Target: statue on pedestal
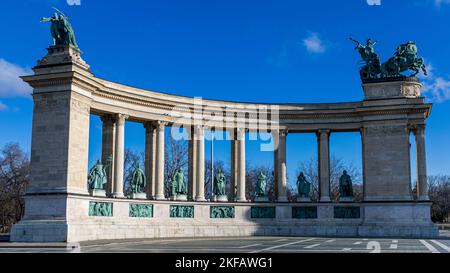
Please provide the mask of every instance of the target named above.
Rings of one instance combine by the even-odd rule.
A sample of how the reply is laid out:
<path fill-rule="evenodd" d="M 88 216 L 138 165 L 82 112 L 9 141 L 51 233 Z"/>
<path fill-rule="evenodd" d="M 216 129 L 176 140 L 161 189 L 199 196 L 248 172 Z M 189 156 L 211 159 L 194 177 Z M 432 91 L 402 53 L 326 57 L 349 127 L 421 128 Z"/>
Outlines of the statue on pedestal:
<path fill-rule="evenodd" d="M 300 173 L 297 179 L 297 183 L 298 195 L 301 199 L 306 198 L 304 199 L 309 199 L 309 196 L 311 187 L 311 183 L 307 181 L 305 177 L 303 172 L 300 172 Z"/>
<path fill-rule="evenodd" d="M 143 193 L 145 189 L 146 183 L 146 177 L 144 171 L 141 169 L 139 164 L 138 164 L 132 175 L 131 186 L 132 193 Z"/>
<path fill-rule="evenodd" d="M 348 175 L 346 170 L 344 170 L 342 175 L 339 180 L 339 187 L 340 197 L 343 198 L 352 198 L 353 196 L 352 181 L 350 176 Z"/>
<path fill-rule="evenodd" d="M 360 71 L 360 75 L 361 79 L 371 79 L 376 78 L 381 71 L 379 56 L 375 52 L 374 47 L 377 42 L 373 42 L 370 38 L 366 40 L 366 45 L 364 46 L 360 44 L 357 40 L 351 38 L 349 39 L 358 44 L 354 49 L 358 51 L 365 64 L 361 67 Z"/>
<path fill-rule="evenodd" d="M 75 38 L 74 32 L 72 27 L 69 21 L 67 16 L 60 11 L 58 9 L 54 8 L 56 11 L 53 16 L 48 18 L 42 17 L 40 22 L 51 22 L 51 26 L 50 29 L 53 40 L 53 46 L 64 45 L 71 45 L 78 48 Z"/>
<path fill-rule="evenodd" d="M 182 200 L 186 199 L 187 189 L 183 170 L 180 168 L 176 170 L 172 179 L 171 186 L 171 192 L 173 197 L 176 198 L 180 196 L 183 196 Z"/>
<path fill-rule="evenodd" d="M 214 190 L 215 195 L 221 196 L 226 195 L 225 190 L 225 186 L 226 182 L 225 180 L 225 176 L 222 170 L 220 168 L 216 176 L 215 177 L 215 185 Z"/>
<path fill-rule="evenodd" d="M 355 48 L 359 53 L 364 63 L 360 70 L 360 76 L 362 80 L 390 78 L 398 78 L 405 77 L 405 76 L 400 73 L 413 69 L 414 73 L 406 77 L 414 77 L 421 71 L 422 71 L 426 77 L 428 75 L 424 61 L 425 60 L 417 55 L 418 51 L 416 44 L 412 41 L 409 41 L 399 46 L 396 51 L 393 57 L 389 58 L 386 62 L 381 64 L 379 57 L 375 52 L 374 49 L 375 42 L 368 38 L 365 46 L 361 45 L 357 40 L 351 38 L 349 39 L 357 44 Z"/>
<path fill-rule="evenodd" d="M 258 197 L 263 197 L 267 195 L 266 190 L 266 186 L 267 184 L 266 179 L 266 175 L 261 171 L 258 176 L 258 178 L 256 186 L 256 190 L 255 195 Z"/>
<path fill-rule="evenodd" d="M 97 162 L 91 169 L 88 176 L 88 180 L 89 188 L 92 189 L 104 189 L 104 185 L 105 185 L 107 181 L 107 177 L 105 169 L 106 167 L 98 160 Z"/>

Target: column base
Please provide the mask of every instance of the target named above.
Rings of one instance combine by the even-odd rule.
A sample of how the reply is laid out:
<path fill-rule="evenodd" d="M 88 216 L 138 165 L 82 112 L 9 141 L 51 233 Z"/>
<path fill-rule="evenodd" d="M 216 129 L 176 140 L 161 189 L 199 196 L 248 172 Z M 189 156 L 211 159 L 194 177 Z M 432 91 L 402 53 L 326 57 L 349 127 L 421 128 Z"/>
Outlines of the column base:
<path fill-rule="evenodd" d="M 283 196 L 284 197 L 279 197 L 277 198 L 277 202 L 288 202 L 288 198 Z"/>
<path fill-rule="evenodd" d="M 203 197 L 196 197 L 195 200 L 197 202 L 206 202 L 207 200 Z"/>
<path fill-rule="evenodd" d="M 330 197 L 326 196 L 327 197 L 320 197 L 320 202 L 331 202 L 331 201 Z"/>
<path fill-rule="evenodd" d="M 115 192 L 117 193 L 113 193 L 112 197 L 115 198 L 125 198 L 124 194 L 123 193 L 119 193 Z"/>
<path fill-rule="evenodd" d="M 166 197 L 163 195 L 156 195 L 154 198 L 154 200 L 166 200 Z"/>
<path fill-rule="evenodd" d="M 236 202 L 248 202 L 248 200 L 244 198 L 242 199 L 243 198 L 239 198 L 234 201 Z"/>
<path fill-rule="evenodd" d="M 430 200 L 428 195 L 422 195 L 424 196 L 420 196 L 418 199 L 418 200 L 423 201 L 429 201 Z"/>

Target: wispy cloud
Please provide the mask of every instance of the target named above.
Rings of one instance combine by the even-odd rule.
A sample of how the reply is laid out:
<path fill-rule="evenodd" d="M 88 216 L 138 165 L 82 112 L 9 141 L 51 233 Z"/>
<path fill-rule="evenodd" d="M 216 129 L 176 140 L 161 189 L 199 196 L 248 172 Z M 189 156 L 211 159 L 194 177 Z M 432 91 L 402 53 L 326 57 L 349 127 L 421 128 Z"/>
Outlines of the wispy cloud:
<path fill-rule="evenodd" d="M 309 36 L 303 39 L 303 44 L 308 52 L 315 54 L 320 54 L 325 52 L 326 51 L 326 47 L 325 47 L 323 42 L 319 37 L 318 33 L 311 33 Z"/>
<path fill-rule="evenodd" d="M 0 59 L 0 97 L 21 97 L 28 96 L 32 92 L 31 87 L 20 79 L 19 76 L 27 75 L 32 74 L 31 69 L 20 66 L 9 62 L 1 58 Z"/>
<path fill-rule="evenodd" d="M 443 5 L 448 4 L 450 4 L 450 0 L 434 0 L 434 2 L 435 6 L 440 7 Z"/>
<path fill-rule="evenodd" d="M 8 106 L 3 103 L 0 101 L 0 111 L 4 111 L 8 110 Z"/>
<path fill-rule="evenodd" d="M 442 77 L 435 77 L 437 78 L 432 78 L 430 81 L 424 82 L 423 86 L 422 91 L 431 101 L 436 102 L 443 102 L 449 100 L 450 100 L 450 80 Z"/>

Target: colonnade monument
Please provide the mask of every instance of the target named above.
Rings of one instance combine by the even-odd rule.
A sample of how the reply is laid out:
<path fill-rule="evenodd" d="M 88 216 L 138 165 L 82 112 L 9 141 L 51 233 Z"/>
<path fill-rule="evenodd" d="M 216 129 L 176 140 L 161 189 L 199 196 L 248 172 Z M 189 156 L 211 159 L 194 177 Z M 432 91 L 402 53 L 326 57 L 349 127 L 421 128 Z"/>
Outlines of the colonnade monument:
<path fill-rule="evenodd" d="M 361 76 L 364 99 L 356 102 L 308 104 L 259 104 L 197 99 L 135 88 L 96 77 L 83 59 L 68 18 L 58 10 L 53 17 L 41 19 L 50 23 L 53 42 L 45 56 L 33 67 L 34 74 L 22 77 L 33 89 L 34 102 L 31 155 L 31 179 L 26 192 L 24 217 L 12 227 L 11 242 L 72 242 L 103 239 L 180 237 L 247 236 L 299 236 L 436 237 L 439 229 L 429 220 L 431 203 L 428 198 L 425 138 L 425 122 L 432 107 L 421 95 L 421 84 L 414 76 L 421 70 L 426 73 L 422 58 L 418 57 L 415 42 L 407 42 L 399 46 L 394 56 L 382 64 L 374 49 L 375 42 L 369 39 L 364 45 L 354 40 L 363 61 Z M 344 172 L 340 180 L 340 200 L 336 202 L 330 199 L 330 135 L 337 132 L 360 132 L 362 145 L 363 202 L 353 202 L 352 178 Z M 286 146 L 287 134 L 315 133 L 317 137 L 319 201 L 310 201 L 310 184 L 301 173 L 297 182 L 300 198 L 295 202 L 289 202 L 287 196 L 286 151 L 302 148 Z M 265 195 L 266 177 L 262 173 L 258 178 L 254 201 L 250 203 L 246 188 L 246 132 L 268 132 L 272 136 L 274 161 L 275 201 L 269 202 Z M 216 198 L 205 198 L 205 129 L 226 131 L 231 143 L 231 181 L 233 192 L 226 192 L 221 174 L 216 180 Z M 165 187 L 164 145 L 166 126 L 185 128 L 188 132 L 189 161 L 186 180 L 182 170 L 178 170 L 171 189 Z M 124 194 L 124 144 L 126 120 L 140 122 L 145 129 L 145 164 L 133 171 L 132 194 Z M 102 154 L 94 168 L 88 170 L 88 156 L 90 115 L 99 115 L 102 121 Z M 416 141 L 417 166 L 410 166 L 410 134 L 414 134 Z M 418 169 L 416 190 L 413 196 L 411 167 Z M 409 70 L 417 71 L 410 76 L 403 75 Z"/>

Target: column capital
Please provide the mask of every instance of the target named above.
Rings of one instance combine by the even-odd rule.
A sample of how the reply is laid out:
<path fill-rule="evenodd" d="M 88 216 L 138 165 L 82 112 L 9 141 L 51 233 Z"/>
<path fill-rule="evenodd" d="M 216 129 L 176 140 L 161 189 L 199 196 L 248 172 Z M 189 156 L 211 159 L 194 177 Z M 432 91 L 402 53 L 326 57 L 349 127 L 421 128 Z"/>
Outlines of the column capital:
<path fill-rule="evenodd" d="M 318 129 L 316 132 L 317 137 L 323 136 L 325 135 L 329 136 L 330 134 L 330 129 Z"/>
<path fill-rule="evenodd" d="M 426 128 L 426 125 L 424 124 L 410 124 L 409 126 L 408 124 L 408 129 L 414 133 L 415 135 L 419 134 L 423 134 Z"/>
<path fill-rule="evenodd" d="M 129 115 L 119 113 L 117 114 L 116 115 L 116 121 L 118 124 L 122 124 L 126 121 L 125 120 L 129 118 Z"/>
<path fill-rule="evenodd" d="M 146 129 L 152 129 L 157 127 L 157 123 L 154 121 L 147 121 L 143 123 L 143 127 Z"/>
<path fill-rule="evenodd" d="M 100 118 L 103 123 L 115 123 L 116 120 L 114 118 L 112 114 L 104 114 L 106 115 L 101 115 Z"/>

